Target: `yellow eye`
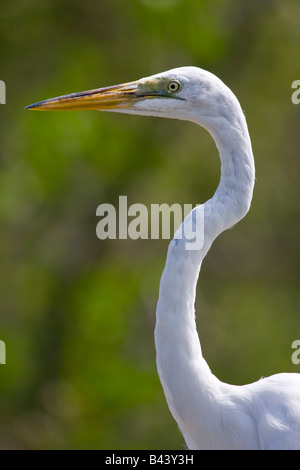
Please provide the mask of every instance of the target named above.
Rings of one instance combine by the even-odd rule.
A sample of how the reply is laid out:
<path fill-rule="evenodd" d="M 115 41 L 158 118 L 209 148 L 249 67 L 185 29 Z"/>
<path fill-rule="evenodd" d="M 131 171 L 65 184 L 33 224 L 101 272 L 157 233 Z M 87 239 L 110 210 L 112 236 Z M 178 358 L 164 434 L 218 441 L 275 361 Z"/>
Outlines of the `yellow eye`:
<path fill-rule="evenodd" d="M 176 80 L 173 80 L 169 82 L 167 88 L 169 92 L 174 93 L 179 91 L 181 87 L 180 83 Z"/>

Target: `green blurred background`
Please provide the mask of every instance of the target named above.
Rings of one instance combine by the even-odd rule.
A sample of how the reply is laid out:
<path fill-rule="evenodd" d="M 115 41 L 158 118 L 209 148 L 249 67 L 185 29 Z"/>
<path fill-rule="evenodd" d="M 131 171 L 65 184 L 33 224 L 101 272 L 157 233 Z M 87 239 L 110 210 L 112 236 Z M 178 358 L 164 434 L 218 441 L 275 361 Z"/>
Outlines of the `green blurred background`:
<path fill-rule="evenodd" d="M 0 338 L 6 342 L 8 364 L 0 366 L 0 449 L 182 449 L 185 444 L 169 411 L 156 373 L 153 334 L 158 288 L 168 246 L 168 240 L 99 240 L 96 236 L 96 207 L 103 202 L 117 205 L 119 195 L 128 195 L 128 204 L 176 203 L 196 205 L 211 197 L 219 182 L 219 160 L 214 143 L 206 132 L 191 123 L 95 112 L 41 113 L 23 111 L 26 105 L 54 96 L 124 82 L 183 65 L 196 65 L 214 72 L 236 93 L 246 114 L 256 159 L 257 178 L 252 208 L 245 220 L 217 240 L 203 265 L 197 292 L 197 322 L 204 355 L 216 376 L 227 382 L 243 384 L 277 372 L 300 370 L 291 360 L 293 340 L 300 338 L 300 253 L 299 246 L 300 224 L 300 106 L 291 104 L 292 82 L 299 78 L 300 22 L 300 2 L 261 0 L 45 0 L 14 0 L 0 4 L 1 75 L 7 86 L 7 105 L 1 105 L 0 238 Z"/>

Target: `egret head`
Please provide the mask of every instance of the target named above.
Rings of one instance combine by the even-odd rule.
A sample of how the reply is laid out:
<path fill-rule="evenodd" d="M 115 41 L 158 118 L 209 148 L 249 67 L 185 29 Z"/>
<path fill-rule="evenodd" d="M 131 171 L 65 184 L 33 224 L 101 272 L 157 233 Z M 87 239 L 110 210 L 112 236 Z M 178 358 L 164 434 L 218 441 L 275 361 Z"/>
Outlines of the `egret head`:
<path fill-rule="evenodd" d="M 232 92 L 213 74 L 197 67 L 183 67 L 174 69 L 132 82 L 61 96 L 36 103 L 27 107 L 26 109 L 41 110 L 95 110 L 119 112 L 123 113 L 173 118 L 194 121 L 204 126 L 215 118 L 225 117 L 228 112 L 233 110 L 233 105 L 238 103 Z"/>

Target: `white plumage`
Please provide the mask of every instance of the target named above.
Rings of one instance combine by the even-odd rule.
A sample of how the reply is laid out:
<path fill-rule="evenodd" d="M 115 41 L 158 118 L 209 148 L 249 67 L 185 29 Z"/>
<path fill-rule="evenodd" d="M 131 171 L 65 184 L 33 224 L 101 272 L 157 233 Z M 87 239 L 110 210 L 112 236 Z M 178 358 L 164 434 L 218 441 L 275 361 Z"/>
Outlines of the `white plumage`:
<path fill-rule="evenodd" d="M 186 250 L 186 239 L 173 239 L 170 243 L 165 267 L 161 280 L 156 317 L 155 338 L 158 371 L 169 407 L 190 449 L 205 449 L 300 450 L 300 375 L 283 373 L 243 386 L 229 385 L 218 380 L 212 373 L 203 357 L 196 327 L 194 308 L 196 288 L 201 264 L 216 237 L 244 217 L 250 208 L 255 178 L 254 163 L 250 139 L 245 118 L 237 99 L 227 86 L 211 73 L 195 67 L 182 67 L 133 82 L 50 99 L 29 107 L 35 109 L 94 109 L 181 119 L 195 122 L 206 129 L 212 136 L 219 151 L 221 163 L 221 179 L 214 196 L 204 204 L 204 226 L 196 228 L 204 231 L 204 244 L 199 250 Z M 192 212 L 182 224 L 194 224 Z M 199 212 L 203 207 L 193 209 Z"/>

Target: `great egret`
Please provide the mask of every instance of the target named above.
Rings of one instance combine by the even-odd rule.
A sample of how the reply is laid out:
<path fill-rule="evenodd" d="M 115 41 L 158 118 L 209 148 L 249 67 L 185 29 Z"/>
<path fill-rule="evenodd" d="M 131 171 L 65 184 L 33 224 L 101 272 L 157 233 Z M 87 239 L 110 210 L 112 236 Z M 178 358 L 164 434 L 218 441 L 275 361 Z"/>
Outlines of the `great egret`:
<path fill-rule="evenodd" d="M 211 73 L 196 67 L 182 67 L 148 77 L 134 82 L 67 95 L 39 102 L 27 108 L 37 110 L 47 110 L 90 109 L 179 119 L 193 121 L 206 129 L 214 139 L 219 152 L 221 163 L 221 179 L 214 196 L 204 204 L 204 243 L 200 250 L 186 250 L 185 238 L 174 239 L 170 242 L 165 268 L 162 275 L 156 315 L 155 342 L 157 353 L 157 367 L 168 405 L 179 427 L 189 449 L 223 449 L 300 450 L 300 374 L 282 373 L 242 386 L 226 384 L 213 375 L 202 354 L 195 321 L 194 307 L 196 286 L 202 261 L 216 237 L 244 217 L 250 208 L 254 184 L 255 172 L 251 143 L 245 118 L 237 98 L 223 82 Z M 196 207 L 183 222 L 183 227 L 193 224 L 193 218 L 201 208 Z"/>

